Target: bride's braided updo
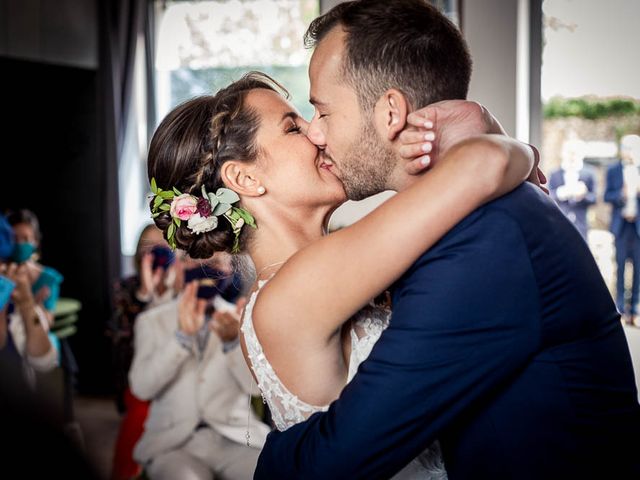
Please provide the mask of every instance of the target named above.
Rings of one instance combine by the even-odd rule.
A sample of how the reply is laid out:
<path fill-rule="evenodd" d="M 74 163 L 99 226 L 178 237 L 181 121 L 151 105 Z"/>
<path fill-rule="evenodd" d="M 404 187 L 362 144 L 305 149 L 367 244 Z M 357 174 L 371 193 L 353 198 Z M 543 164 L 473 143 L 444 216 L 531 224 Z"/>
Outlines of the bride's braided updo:
<path fill-rule="evenodd" d="M 159 188 L 170 191 L 174 186 L 181 192 L 200 196 L 203 184 L 210 193 L 224 186 L 220 174 L 221 165 L 230 160 L 252 162 L 256 160 L 259 148 L 255 140 L 260 121 L 258 113 L 245 105 L 245 97 L 251 89 L 268 89 L 288 96 L 287 91 L 267 75 L 259 72 L 251 72 L 214 95 L 196 97 L 178 106 L 167 115 L 154 133 L 149 149 L 148 162 L 148 176 L 155 179 Z M 186 222 L 176 229 L 175 240 L 177 248 L 184 250 L 193 258 L 208 258 L 218 251 L 231 252 L 235 236 L 229 222 L 220 221 L 216 229 L 206 233 L 196 234 L 187 229 Z M 167 238 L 167 230 L 172 221 L 169 212 L 162 212 L 154 221 Z M 249 228 L 244 228 L 240 237 L 240 250 L 245 247 Z"/>

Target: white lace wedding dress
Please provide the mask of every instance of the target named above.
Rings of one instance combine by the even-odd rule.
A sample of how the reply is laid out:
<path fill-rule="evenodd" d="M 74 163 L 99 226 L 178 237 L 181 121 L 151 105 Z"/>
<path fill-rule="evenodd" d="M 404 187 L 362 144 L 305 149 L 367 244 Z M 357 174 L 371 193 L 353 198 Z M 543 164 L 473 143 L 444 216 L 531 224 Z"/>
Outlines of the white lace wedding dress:
<path fill-rule="evenodd" d="M 283 431 L 292 426 L 305 420 L 314 413 L 328 410 L 329 406 L 317 406 L 308 404 L 302 401 L 282 384 L 265 355 L 253 327 L 252 312 L 259 292 L 267 280 L 258 282 L 258 288 L 251 296 L 245 308 L 243 323 L 241 327 L 244 337 L 248 355 L 258 386 L 262 393 L 263 400 L 268 406 L 277 429 Z M 354 377 L 360 364 L 368 357 L 374 345 L 389 323 L 390 311 L 386 308 L 370 306 L 360 311 L 353 319 L 350 333 L 351 339 L 351 351 L 349 365 L 348 382 Z M 447 477 L 438 443 L 436 442 L 392 478 L 396 480 L 412 480 L 416 479 L 443 480 Z"/>

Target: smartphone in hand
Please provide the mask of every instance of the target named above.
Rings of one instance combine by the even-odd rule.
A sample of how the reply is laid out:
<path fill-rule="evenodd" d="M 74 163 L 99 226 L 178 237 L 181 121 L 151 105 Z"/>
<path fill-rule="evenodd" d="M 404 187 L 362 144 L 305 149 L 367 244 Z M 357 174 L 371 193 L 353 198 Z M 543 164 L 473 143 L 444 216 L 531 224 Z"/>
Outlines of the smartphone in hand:
<path fill-rule="evenodd" d="M 226 273 L 221 272 L 206 265 L 202 265 L 197 267 L 192 268 L 185 271 L 185 284 L 197 279 L 199 287 L 197 293 L 198 298 L 210 300 L 220 293 L 219 288 L 220 281 L 226 277 Z"/>
<path fill-rule="evenodd" d="M 169 248 L 161 245 L 157 245 L 152 248 L 151 253 L 153 256 L 153 263 L 152 268 L 154 272 L 158 268 L 165 270 L 173 263 L 175 259 L 175 255 L 173 251 Z"/>

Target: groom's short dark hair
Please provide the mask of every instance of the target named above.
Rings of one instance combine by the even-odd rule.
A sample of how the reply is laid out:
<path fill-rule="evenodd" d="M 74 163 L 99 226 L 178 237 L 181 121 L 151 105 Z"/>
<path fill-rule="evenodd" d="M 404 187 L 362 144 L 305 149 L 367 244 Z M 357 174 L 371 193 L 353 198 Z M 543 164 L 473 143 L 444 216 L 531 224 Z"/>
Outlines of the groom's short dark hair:
<path fill-rule="evenodd" d="M 343 71 L 344 78 L 357 92 L 361 109 L 365 111 L 370 110 L 381 95 L 390 87 L 402 90 L 415 109 L 442 100 L 466 98 L 471 74 L 472 61 L 465 41 L 457 27 L 426 0 L 355 0 L 339 4 L 328 12 L 313 21 L 305 34 L 305 46 L 314 48 L 335 26 L 341 26 L 347 33 Z"/>

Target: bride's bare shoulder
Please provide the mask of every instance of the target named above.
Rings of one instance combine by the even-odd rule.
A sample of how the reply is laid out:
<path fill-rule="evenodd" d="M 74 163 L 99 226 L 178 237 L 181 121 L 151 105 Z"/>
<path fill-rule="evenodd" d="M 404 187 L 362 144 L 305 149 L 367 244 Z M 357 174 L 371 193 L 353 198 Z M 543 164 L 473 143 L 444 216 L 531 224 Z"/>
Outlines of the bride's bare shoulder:
<path fill-rule="evenodd" d="M 309 343 L 320 343 L 326 340 L 327 335 L 323 330 L 324 324 L 318 320 L 322 312 L 318 311 L 314 303 L 310 302 L 304 298 L 303 290 L 296 288 L 296 282 L 292 282 L 285 276 L 281 275 L 279 270 L 273 277 L 263 284 L 256 285 L 254 291 L 254 302 L 252 310 L 252 319 L 255 331 L 263 343 L 267 342 L 271 345 L 276 345 L 280 347 L 291 344 L 291 339 L 295 337 L 295 344 L 300 345 L 309 345 Z M 300 308 L 306 304 L 309 308 Z"/>

